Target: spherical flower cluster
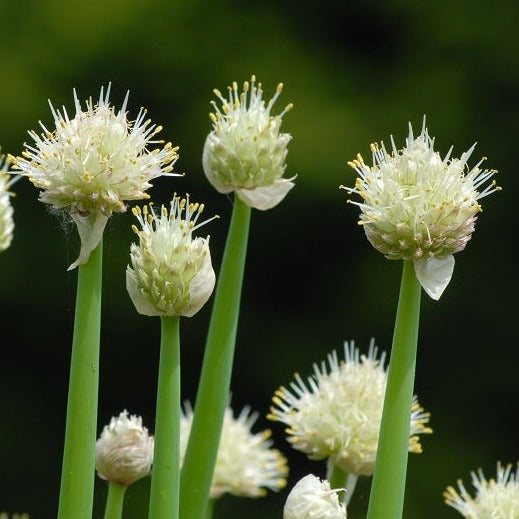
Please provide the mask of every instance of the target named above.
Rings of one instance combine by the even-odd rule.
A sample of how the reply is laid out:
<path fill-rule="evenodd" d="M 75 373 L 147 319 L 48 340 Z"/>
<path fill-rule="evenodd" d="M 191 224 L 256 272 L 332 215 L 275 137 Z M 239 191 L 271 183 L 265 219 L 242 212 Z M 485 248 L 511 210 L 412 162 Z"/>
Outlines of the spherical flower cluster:
<path fill-rule="evenodd" d="M 345 489 L 331 489 L 328 480 L 322 480 L 311 474 L 308 474 L 299 481 L 293 488 L 289 494 L 286 501 L 283 512 L 283 519 L 346 519 L 346 509 L 344 505 L 339 503 L 338 492 Z"/>
<path fill-rule="evenodd" d="M 0 252 L 2 252 L 10 246 L 12 240 L 14 228 L 13 213 L 13 209 L 10 200 L 12 195 L 9 191 L 10 186 L 16 179 L 16 177 L 11 177 L 8 173 L 8 168 L 3 156 L 0 156 Z"/>
<path fill-rule="evenodd" d="M 126 201 L 147 199 L 151 180 L 162 175 L 171 174 L 172 166 L 178 157 L 177 148 L 156 138 L 161 129 L 146 118 L 146 110 L 141 109 L 135 121 L 128 121 L 126 113 L 127 95 L 121 108 L 117 113 L 109 102 L 110 85 L 106 90 L 102 89 L 96 105 L 90 97 L 84 112 L 74 90 L 75 116 L 70 119 L 65 108 L 61 111 L 51 108 L 56 130 L 50 131 L 40 122 L 43 133 L 29 132 L 35 144 L 26 144 L 21 157 L 9 157 L 15 167 L 40 190 L 39 199 L 57 209 L 67 209 L 78 226 L 82 244 L 80 256 L 70 268 L 86 262 L 90 253 L 100 241 L 107 219 L 112 213 L 126 211 Z M 152 150 L 148 149 L 148 145 L 159 145 Z"/>
<path fill-rule="evenodd" d="M 171 202 L 169 213 L 163 205 L 159 214 L 155 213 L 153 206 L 135 207 L 131 209 L 141 225 L 140 231 L 134 224 L 133 229 L 139 238 L 139 245 L 132 243 L 130 251 L 131 263 L 126 272 L 126 284 L 128 292 L 138 312 L 148 316 L 193 316 L 209 299 L 215 284 L 215 275 L 212 267 L 209 246 L 209 238 L 192 238 L 193 231 L 216 217 L 207 220 L 197 225 L 197 221 L 204 208 L 203 204 L 189 203 L 189 197 L 182 198 L 175 196 Z"/>
<path fill-rule="evenodd" d="M 463 250 L 470 239 L 475 226 L 476 216 L 481 210 L 480 199 L 499 189 L 493 181 L 478 191 L 497 171 L 479 169 L 483 159 L 469 170 L 466 164 L 474 149 L 474 145 L 458 159 L 450 158 L 452 147 L 444 159 L 433 149 L 434 141 L 429 135 L 424 123 L 421 134 L 414 139 L 411 125 L 404 149 L 398 151 L 392 138 L 392 154 L 388 153 L 384 145 L 372 144 L 373 166 L 366 165 L 360 153 L 349 165 L 359 174 L 354 188 L 342 187 L 351 193 L 356 193 L 362 198 L 362 202 L 351 202 L 361 208 L 359 224 L 363 226 L 366 235 L 371 244 L 389 259 L 401 259 L 414 262 L 416 275 L 423 287 L 433 299 L 438 299 L 450 280 L 454 266 L 453 254 Z"/>
<path fill-rule="evenodd" d="M 210 114 L 213 125 L 213 129 L 206 138 L 203 153 L 203 166 L 205 174 L 212 185 L 221 193 L 235 192 L 238 197 L 251 207 L 263 210 L 270 209 L 279 203 L 294 185 L 291 179 L 282 178 L 286 167 L 287 145 L 291 138 L 288 133 L 279 133 L 283 115 L 292 107 L 291 103 L 277 116 L 270 115 L 272 108 L 282 90 L 282 84 L 278 85 L 276 93 L 266 106 L 262 97 L 263 93 L 261 83 L 257 84 L 253 75 L 250 82 L 244 82 L 242 94 L 238 92 L 238 86 L 235 81 L 230 89 L 227 101 L 217 89 L 213 91 L 222 103 L 221 111 L 213 100 L 214 113 Z"/>
<path fill-rule="evenodd" d="M 314 373 L 306 382 L 297 374 L 289 389 L 283 386 L 276 390 L 268 419 L 287 424 L 288 440 L 294 448 L 307 454 L 310 459 L 324 459 L 348 473 L 368 476 L 373 474 L 378 442 L 387 377 L 384 366 L 385 354 L 377 358 L 377 349 L 372 339 L 367 357 L 359 354 L 352 341 L 344 344 L 345 359 L 339 362 L 335 351 L 328 355 L 329 372 L 324 361 L 320 365 L 314 364 Z M 431 429 L 425 425 L 429 422 L 429 413 L 425 413 L 415 398 L 411 409 L 409 451 L 422 452 L 417 434 L 432 433 Z"/>
<path fill-rule="evenodd" d="M 270 437 L 271 433 L 268 429 L 258 433 L 251 433 L 252 426 L 258 418 L 258 413 L 252 413 L 247 405 L 240 413 L 238 417 L 234 418 L 231 407 L 226 408 L 221 436 L 210 493 L 211 499 L 220 498 L 225 492 L 237 496 L 255 498 L 264 496 L 267 489 L 278 491 L 286 486 L 286 477 L 288 473 L 287 460 L 277 449 L 271 448 L 272 444 Z M 193 411 L 188 402 L 181 416 L 180 458 L 182 464 L 186 450 L 193 418 Z"/>
<path fill-rule="evenodd" d="M 471 472 L 472 483 L 476 490 L 476 494 L 474 498 L 467 492 L 461 480 L 458 480 L 459 493 L 450 485 L 444 493 L 445 503 L 456 509 L 464 517 L 472 519 L 510 519 L 519 517 L 519 463 L 514 474 L 511 463 L 504 467 L 498 462 L 497 469 L 497 479 L 486 480 L 481 469 L 476 472 Z"/>
<path fill-rule="evenodd" d="M 98 475 L 103 479 L 122 485 L 127 486 L 149 474 L 153 460 L 154 440 L 148 433 L 147 428 L 142 426 L 142 418 L 134 415 L 129 416 L 125 409 L 118 417 L 112 417 L 110 424 L 104 427 L 101 435 L 96 444 L 95 464 Z"/>

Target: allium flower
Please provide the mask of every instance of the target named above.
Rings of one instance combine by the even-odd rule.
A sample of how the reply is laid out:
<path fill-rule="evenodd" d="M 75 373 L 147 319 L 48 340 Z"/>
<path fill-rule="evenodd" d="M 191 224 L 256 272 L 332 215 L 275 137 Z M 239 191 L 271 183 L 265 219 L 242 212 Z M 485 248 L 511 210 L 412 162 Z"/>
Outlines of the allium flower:
<path fill-rule="evenodd" d="M 225 493 L 229 493 L 235 496 L 255 498 L 264 496 L 267 489 L 278 491 L 285 487 L 288 470 L 286 458 L 276 449 L 271 448 L 272 444 L 270 439 L 271 432 L 267 430 L 252 434 L 251 429 L 258 416 L 256 412 L 251 413 L 250 409 L 247 405 L 240 413 L 238 417 L 234 418 L 231 408 L 227 407 L 225 412 L 223 426 L 210 493 L 211 499 L 219 498 Z M 181 416 L 180 459 L 183 464 L 193 418 L 193 410 L 187 402 Z"/>
<path fill-rule="evenodd" d="M 148 433 L 147 428 L 142 426 L 142 418 L 135 415 L 128 417 L 128 413 L 125 409 L 118 417 L 112 417 L 110 424 L 104 427 L 101 435 L 96 444 L 96 469 L 100 478 L 122 485 L 127 486 L 149 474 L 153 460 L 154 440 Z"/>
<path fill-rule="evenodd" d="M 110 85 L 105 92 L 103 87 L 96 105 L 91 98 L 86 102 L 86 111 L 83 111 L 75 90 L 74 95 L 76 115 L 70 119 L 64 106 L 61 112 L 50 105 L 56 128 L 51 132 L 40 122 L 43 133 L 29 132 L 34 141 L 34 145 L 26 144 L 21 157 L 9 157 L 15 167 L 37 187 L 41 189 L 39 199 L 57 209 L 67 209 L 78 228 L 81 240 L 81 249 L 79 257 L 68 269 L 74 268 L 87 261 L 91 252 L 100 241 L 108 218 L 112 213 L 126 211 L 126 201 L 150 198 L 146 192 L 151 186 L 150 181 L 159 176 L 172 173 L 172 166 L 178 157 L 177 148 L 155 137 L 163 128 L 152 123 L 146 116 L 146 110 L 141 109 L 135 121 L 129 121 L 126 115 L 127 95 L 118 113 L 109 103 Z M 151 144 L 160 146 L 151 150 L 147 148 Z"/>
<path fill-rule="evenodd" d="M 9 191 L 10 186 L 15 182 L 18 177 L 11 177 L 8 173 L 8 168 L 3 156 L 0 156 L 0 252 L 2 252 L 10 246 L 12 240 L 14 227 L 13 214 L 13 209 L 10 200 L 12 195 Z"/>
<path fill-rule="evenodd" d="M 467 492 L 461 480 L 457 481 L 460 494 L 450 485 L 444 493 L 445 503 L 456 509 L 464 517 L 472 519 L 511 519 L 519 517 L 519 463 L 514 474 L 511 463 L 504 467 L 497 463 L 497 479 L 486 480 L 481 469 L 476 472 L 471 472 L 472 483 L 476 490 L 476 494 L 474 498 Z"/>
<path fill-rule="evenodd" d="M 324 360 L 320 365 L 314 364 L 314 374 L 307 379 L 307 383 L 296 373 L 294 382 L 290 382 L 290 390 L 282 385 L 275 393 L 269 419 L 287 424 L 288 440 L 294 448 L 307 454 L 310 459 L 327 459 L 332 464 L 351 474 L 368 476 L 373 474 L 378 442 L 387 377 L 384 366 L 385 354 L 377 358 L 377 348 L 371 340 L 368 356 L 360 355 L 353 341 L 344 343 L 345 359 L 340 362 L 335 351 L 328 355 L 329 373 Z M 417 434 L 432 433 L 431 429 L 425 425 L 429 422 L 429 413 L 424 413 L 415 396 L 411 410 L 409 452 L 422 452 Z"/>
<path fill-rule="evenodd" d="M 133 229 L 139 238 L 139 244 L 131 244 L 131 265 L 126 268 L 126 284 L 128 292 L 138 312 L 148 316 L 193 316 L 209 299 L 215 284 L 215 275 L 212 267 L 209 246 L 209 238 L 192 238 L 192 232 L 217 216 L 198 224 L 196 223 L 204 208 L 203 204 L 189 203 L 189 197 L 183 198 L 175 196 L 171 202 L 169 211 L 162 205 L 160 213 L 156 214 L 152 205 L 144 206 L 142 210 L 138 207 L 131 209 L 141 225 L 141 231 L 134 224 Z"/>
<path fill-rule="evenodd" d="M 213 124 L 213 129 L 206 138 L 203 153 L 203 168 L 208 179 L 219 193 L 233 192 L 250 207 L 262 210 L 269 209 L 277 205 L 294 185 L 291 179 L 282 178 L 286 167 L 287 145 L 291 138 L 289 134 L 280 132 L 282 117 L 293 105 L 289 104 L 278 116 L 271 115 L 271 110 L 282 90 L 282 83 L 278 85 L 276 93 L 266 106 L 262 97 L 263 93 L 261 83 L 255 84 L 256 79 L 253 75 L 250 82 L 244 82 L 242 94 L 238 92 L 238 84 L 233 82 L 227 101 L 217 89 L 213 91 L 222 103 L 221 111 L 213 100 L 214 113 L 209 114 Z"/>
<path fill-rule="evenodd" d="M 337 493 L 345 489 L 330 489 L 330 483 L 326 480 L 322 481 L 312 474 L 308 474 L 299 481 L 293 488 L 289 494 L 286 501 L 283 512 L 283 519 L 346 519 L 346 509 L 344 505 L 340 504 Z"/>
<path fill-rule="evenodd" d="M 470 239 L 475 226 L 476 216 L 481 210 L 480 199 L 499 189 L 494 180 L 480 191 L 478 189 L 495 174 L 496 170 L 483 170 L 479 168 L 484 159 L 480 160 L 472 169 L 468 169 L 467 162 L 473 152 L 475 144 L 459 158 L 450 158 L 452 147 L 443 160 L 433 148 L 434 139 L 429 136 L 424 122 L 420 135 L 415 138 L 410 124 L 405 149 L 398 150 L 391 136 L 392 154 L 388 153 L 384 145 L 372 144 L 373 166 L 366 165 L 360 153 L 349 165 L 359 174 L 354 188 L 342 187 L 351 193 L 356 193 L 362 198 L 362 202 L 352 202 L 361 208 L 360 222 L 370 243 L 389 259 L 401 259 L 413 262 L 418 280 L 430 297 L 437 301 L 450 281 L 454 266 L 453 254 L 463 250 Z"/>

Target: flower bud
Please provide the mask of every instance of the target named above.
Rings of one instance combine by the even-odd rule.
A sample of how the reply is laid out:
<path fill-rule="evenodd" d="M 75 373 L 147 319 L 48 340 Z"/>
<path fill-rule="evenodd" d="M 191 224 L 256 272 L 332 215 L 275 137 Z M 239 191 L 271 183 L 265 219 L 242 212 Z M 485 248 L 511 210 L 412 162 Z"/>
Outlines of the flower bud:
<path fill-rule="evenodd" d="M 128 417 L 128 413 L 125 409 L 118 417 L 113 417 L 109 425 L 105 426 L 100 437 L 96 443 L 96 469 L 100 478 L 122 485 L 127 486 L 149 474 L 153 460 L 154 441 L 153 437 L 149 436 L 147 428 L 142 426 L 142 418 L 134 415 Z"/>
<path fill-rule="evenodd" d="M 401 259 L 413 262 L 416 275 L 422 286 L 433 299 L 438 299 L 450 281 L 454 266 L 453 254 L 463 250 L 471 237 L 478 213 L 482 210 L 478 200 L 499 189 L 494 181 L 479 191 L 481 186 L 495 174 L 496 170 L 483 170 L 479 168 L 484 159 L 480 160 L 472 169 L 468 169 L 467 164 L 475 145 L 458 158 L 450 158 L 452 148 L 444 159 L 433 149 L 434 139 L 429 136 L 424 122 L 420 135 L 414 138 L 411 126 L 404 150 L 397 150 L 392 138 L 392 154 L 383 145 L 372 144 L 373 166 L 366 165 L 360 153 L 349 165 L 359 174 L 354 188 L 342 187 L 351 193 L 356 193 L 362 198 L 361 202 L 349 201 L 361 208 L 359 224 L 363 226 L 366 235 L 371 244 L 389 259 Z"/>
<path fill-rule="evenodd" d="M 114 212 L 126 211 L 126 201 L 146 199 L 150 196 L 146 192 L 151 186 L 151 180 L 162 175 L 171 175 L 172 165 L 178 159 L 177 148 L 156 138 L 161 129 L 146 118 L 146 110 L 141 109 L 135 121 L 129 121 L 126 115 L 127 95 L 122 107 L 118 112 L 109 104 L 110 85 L 105 92 L 102 88 L 97 105 L 89 98 L 84 112 L 75 91 L 74 96 L 76 115 L 70 119 L 65 108 L 61 112 L 50 105 L 56 129 L 51 132 L 40 122 L 43 133 L 29 132 L 34 141 L 34 145 L 27 145 L 20 158 L 9 156 L 15 167 L 40 190 L 39 200 L 57 209 L 67 209 L 78 228 L 81 240 L 81 249 L 79 257 L 69 268 L 73 268 L 87 261 L 91 252 L 100 242 L 109 216 Z M 147 149 L 150 144 L 160 144 L 156 149 Z"/>
<path fill-rule="evenodd" d="M 471 472 L 472 483 L 477 492 L 473 498 L 466 489 L 461 480 L 458 480 L 459 493 L 450 485 L 444 493 L 445 503 L 455 509 L 464 517 L 471 519 L 508 519 L 519 517 L 519 462 L 514 473 L 512 463 L 505 466 L 498 462 L 497 467 L 497 478 L 486 479 L 481 468 L 476 472 Z"/>
<path fill-rule="evenodd" d="M 235 81 L 230 89 L 227 101 L 216 88 L 214 92 L 222 104 L 221 111 L 213 100 L 212 104 L 215 111 L 210 116 L 214 127 L 206 139 L 203 152 L 203 166 L 205 174 L 212 185 L 221 193 L 235 192 L 238 197 L 251 207 L 263 210 L 270 209 L 279 203 L 294 185 L 291 179 L 282 178 L 286 167 L 287 145 L 291 138 L 289 134 L 280 132 L 282 117 L 293 105 L 287 105 L 280 115 L 272 116 L 271 110 L 282 89 L 282 84 L 278 85 L 276 92 L 266 107 L 262 96 L 263 92 L 260 82 L 257 86 L 253 75 L 250 82 L 244 82 L 242 94 L 238 92 L 238 87 Z"/>
<path fill-rule="evenodd" d="M 269 429 L 256 433 L 252 433 L 252 427 L 257 419 L 259 413 L 254 412 L 247 406 L 243 408 L 239 415 L 235 418 L 232 410 L 228 405 L 225 411 L 222 430 L 210 492 L 211 499 L 216 499 L 227 493 L 241 497 L 258 498 L 266 495 L 266 488 L 277 492 L 286 486 L 286 477 L 288 472 L 287 461 L 280 451 L 272 447 L 271 433 Z M 184 458 L 193 419 L 193 412 L 190 404 L 186 402 L 185 409 L 181 414 L 180 427 L 180 455 L 182 464 Z"/>
<path fill-rule="evenodd" d="M 286 501 L 283 512 L 283 519 L 346 519 L 346 509 L 344 505 L 340 504 L 337 493 L 345 489 L 330 489 L 330 483 L 326 480 L 322 481 L 311 473 L 300 480 L 293 488 L 289 494 Z"/>
<path fill-rule="evenodd" d="M 215 284 L 215 276 L 212 266 L 208 242 L 209 238 L 192 238 L 192 232 L 212 219 L 207 220 L 197 225 L 197 221 L 204 208 L 203 204 L 189 203 L 189 197 L 182 198 L 175 196 L 171 203 L 169 213 L 163 205 L 159 214 L 155 213 L 153 205 L 132 208 L 141 226 L 140 231 L 135 225 L 133 228 L 139 238 L 139 244 L 132 244 L 130 249 L 131 263 L 126 272 L 126 284 L 128 292 L 138 312 L 148 316 L 193 316 L 209 299 Z"/>
<path fill-rule="evenodd" d="M 336 350 L 328 355 L 329 370 L 324 362 L 314 364 L 314 374 L 304 381 L 298 373 L 288 387 L 281 386 L 275 393 L 268 418 L 274 421 L 279 421 L 287 425 L 288 442 L 296 449 L 307 454 L 310 459 L 325 459 L 345 472 L 358 476 L 371 476 L 374 470 L 387 380 L 387 372 L 384 366 L 385 354 L 378 355 L 378 349 L 372 340 L 368 354 L 362 356 L 352 341 L 344 343 L 344 359 L 339 359 Z M 430 415 L 423 410 L 415 396 L 410 411 L 410 428 L 409 451 L 415 453 L 422 451 L 418 435 L 431 433 L 432 429 L 427 426 Z"/>

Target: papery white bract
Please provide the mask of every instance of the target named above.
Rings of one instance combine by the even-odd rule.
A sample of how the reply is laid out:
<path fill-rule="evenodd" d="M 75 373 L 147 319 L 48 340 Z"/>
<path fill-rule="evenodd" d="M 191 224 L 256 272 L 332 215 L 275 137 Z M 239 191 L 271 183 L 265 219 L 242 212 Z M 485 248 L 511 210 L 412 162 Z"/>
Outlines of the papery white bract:
<path fill-rule="evenodd" d="M 506 519 L 519 518 L 519 463 L 514 474 L 511 463 L 504 467 L 498 462 L 497 467 L 497 479 L 486 480 L 481 469 L 476 472 L 471 472 L 472 483 L 476 490 L 476 494 L 473 498 L 465 488 L 461 480 L 457 481 L 459 492 L 450 485 L 444 493 L 445 503 L 454 508 L 464 517 L 472 519 Z"/>
<path fill-rule="evenodd" d="M 226 100 L 216 88 L 214 92 L 222 104 L 221 110 L 213 101 L 214 113 L 209 114 L 214 126 L 206 139 L 203 152 L 203 166 L 205 174 L 212 185 L 221 193 L 228 193 L 234 191 L 239 198 L 251 207 L 263 210 L 270 209 L 279 203 L 294 185 L 291 179 L 282 178 L 286 167 L 287 145 L 291 138 L 289 134 L 280 132 L 282 117 L 293 106 L 289 104 L 277 117 L 271 114 L 272 108 L 282 90 L 282 84 L 278 85 L 276 93 L 266 106 L 262 97 L 263 93 L 261 83 L 257 84 L 253 75 L 251 81 L 243 83 L 243 92 L 239 93 L 236 81 L 229 89 L 229 96 Z"/>
<path fill-rule="evenodd" d="M 112 213 L 126 211 L 128 201 L 150 198 L 146 191 L 151 187 L 150 181 L 160 176 L 171 174 L 173 164 L 178 159 L 177 148 L 156 138 L 162 127 L 154 125 L 146 116 L 146 110 L 141 109 L 135 121 L 128 121 L 126 113 L 128 93 L 118 113 L 109 103 L 110 85 L 106 90 L 102 89 L 96 105 L 90 97 L 84 111 L 74 90 L 75 116 L 70 118 L 65 108 L 60 111 L 50 105 L 56 129 L 50 131 L 40 122 L 43 133 L 29 132 L 35 144 L 26 144 L 21 157 L 9 156 L 15 168 L 41 190 L 39 200 L 57 209 L 67 209 L 78 227 L 81 239 L 81 249 L 79 257 L 69 268 L 73 268 L 86 262 L 91 252 L 100 241 L 108 218 Z M 153 149 L 148 149 L 148 145 L 159 145 Z"/>
<path fill-rule="evenodd" d="M 353 341 L 344 343 L 344 360 L 339 361 L 336 351 L 328 355 L 329 369 L 324 361 L 314 365 L 314 374 L 305 381 L 296 372 L 294 381 L 290 383 L 289 388 L 282 386 L 276 391 L 268 419 L 285 423 L 289 441 L 294 448 L 307 454 L 310 459 L 327 459 L 333 465 L 350 474 L 369 476 L 373 473 L 377 449 L 387 377 L 387 373 L 384 367 L 385 354 L 378 355 L 378 350 L 372 339 L 368 355 L 360 355 Z M 417 434 L 433 432 L 427 425 L 430 413 L 424 413 L 415 396 L 411 410 L 409 452 L 422 452 Z"/>
<path fill-rule="evenodd" d="M 124 410 L 118 417 L 112 417 L 109 425 L 105 426 L 96 444 L 96 469 L 99 476 L 103 479 L 122 485 L 127 486 L 149 474 L 153 460 L 154 440 L 148 433 L 147 428 L 142 426 L 142 418 L 135 415 L 128 416 L 128 412 Z"/>
<path fill-rule="evenodd" d="M 126 270 L 126 284 L 128 292 L 138 312 L 148 316 L 192 316 L 206 303 L 212 293 L 215 283 L 215 275 L 212 266 L 209 248 L 209 238 L 193 238 L 192 232 L 214 218 L 197 224 L 198 219 L 204 208 L 203 204 L 189 203 L 189 197 L 181 198 L 175 195 L 171 202 L 169 212 L 163 205 L 158 215 L 152 206 L 134 207 L 132 211 L 139 221 L 141 229 L 133 225 L 133 229 L 139 238 L 139 244 L 132 244 L 130 249 L 131 263 Z"/>
<path fill-rule="evenodd" d="M 283 519 L 346 519 L 346 509 L 344 505 L 340 504 L 337 493 L 346 489 L 330 489 L 330 483 L 326 480 L 322 481 L 311 473 L 299 480 L 289 494 L 286 501 L 283 512 Z"/>
<path fill-rule="evenodd" d="M 405 148 L 399 151 L 391 137 L 392 153 L 387 152 L 384 144 L 372 144 L 373 166 L 368 166 L 360 154 L 348 164 L 359 174 L 354 188 L 340 186 L 348 192 L 357 194 L 362 198 L 361 202 L 348 200 L 361 208 L 359 224 L 363 227 L 369 242 L 389 259 L 401 259 L 414 262 L 416 275 L 422 286 L 433 299 L 438 299 L 450 281 L 454 266 L 453 254 L 463 250 L 470 239 L 475 226 L 476 216 L 481 210 L 480 199 L 499 189 L 493 179 L 490 184 L 484 185 L 495 174 L 496 170 L 480 170 L 484 158 L 469 170 L 467 164 L 475 145 L 458 158 L 451 158 L 452 148 L 443 159 L 434 149 L 434 139 L 429 136 L 424 120 L 421 133 L 415 138 L 410 124 Z"/>
<path fill-rule="evenodd" d="M 286 486 L 286 477 L 288 473 L 287 460 L 277 449 L 272 448 L 271 434 L 268 429 L 258 433 L 252 433 L 251 429 L 258 417 L 258 413 L 252 412 L 248 406 L 242 409 L 237 418 L 233 417 L 233 410 L 228 406 L 225 411 L 222 431 L 210 493 L 211 499 L 219 498 L 225 493 L 229 493 L 235 496 L 255 498 L 266 496 L 266 488 L 277 492 Z M 181 428 L 180 449 L 181 463 L 183 462 L 193 418 L 193 410 L 187 402 L 181 416 Z"/>

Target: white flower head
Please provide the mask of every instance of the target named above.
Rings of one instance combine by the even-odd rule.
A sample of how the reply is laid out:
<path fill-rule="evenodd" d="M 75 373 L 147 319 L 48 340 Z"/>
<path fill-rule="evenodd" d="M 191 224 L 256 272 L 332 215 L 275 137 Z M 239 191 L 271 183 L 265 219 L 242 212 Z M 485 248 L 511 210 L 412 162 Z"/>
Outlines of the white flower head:
<path fill-rule="evenodd" d="M 2 252 L 8 248 L 11 244 L 14 230 L 13 209 L 10 200 L 12 194 L 9 190 L 10 186 L 20 177 L 12 177 L 3 156 L 0 155 L 0 252 Z"/>
<path fill-rule="evenodd" d="M 148 199 L 147 191 L 151 186 L 150 181 L 160 176 L 171 174 L 172 166 L 178 157 L 177 147 L 158 139 L 157 134 L 163 129 L 146 118 L 146 110 L 141 108 L 135 121 L 128 121 L 126 111 L 128 93 L 118 113 L 109 102 L 110 84 L 105 92 L 102 87 L 97 104 L 90 97 L 84 111 L 74 90 L 75 116 L 71 119 L 64 107 L 58 111 L 50 104 L 55 126 L 51 132 L 40 122 L 43 133 L 29 132 L 35 144 L 26 144 L 21 157 L 9 157 L 15 167 L 40 190 L 39 200 L 57 209 L 66 209 L 78 227 L 81 240 L 81 249 L 79 257 L 68 269 L 74 268 L 87 261 L 91 252 L 100 241 L 108 218 L 114 212 L 123 212 L 127 209 L 126 201 Z M 149 149 L 149 144 L 157 147 Z"/>
<path fill-rule="evenodd" d="M 476 216 L 482 209 L 478 200 L 499 189 L 494 180 L 479 190 L 496 172 L 495 170 L 480 170 L 484 158 L 469 170 L 467 163 L 474 149 L 475 144 L 459 158 L 451 158 L 452 148 L 443 159 L 434 149 L 434 139 L 429 136 L 424 120 L 421 133 L 415 138 L 410 124 L 405 148 L 398 151 L 391 136 L 392 152 L 388 153 L 384 144 L 372 144 L 373 166 L 368 166 L 359 153 L 356 159 L 348 163 L 359 175 L 354 188 L 340 186 L 350 193 L 356 193 L 362 198 L 361 202 L 349 201 L 361 208 L 359 224 L 363 226 L 366 235 L 371 244 L 389 259 L 401 259 L 413 262 L 418 280 L 429 296 L 437 301 L 451 279 L 454 266 L 453 254 L 463 250 L 470 239 L 475 226 Z"/>
<path fill-rule="evenodd" d="M 282 91 L 282 83 L 278 85 L 276 92 L 266 106 L 262 97 L 263 93 L 261 83 L 257 84 L 253 75 L 250 82 L 243 83 L 243 91 L 239 94 L 237 82 L 229 88 L 228 100 L 224 98 L 218 89 L 213 90 L 222 104 L 221 110 L 213 100 L 214 113 L 209 114 L 213 124 L 213 129 L 206 138 L 203 153 L 203 168 L 208 180 L 219 193 L 228 193 L 234 191 L 239 198 L 249 206 L 261 210 L 267 210 L 277 205 L 294 185 L 291 179 L 282 178 L 286 168 L 287 145 L 291 138 L 288 133 L 279 133 L 283 115 L 292 108 L 292 104 L 287 105 L 281 114 L 275 116 L 271 114 L 272 107 Z"/>
<path fill-rule="evenodd" d="M 314 365 L 314 374 L 304 381 L 299 374 L 295 373 L 295 381 L 291 382 L 289 388 L 282 386 L 276 391 L 268 419 L 286 423 L 289 443 L 296 449 L 307 454 L 310 459 L 320 460 L 324 459 L 348 473 L 368 476 L 373 474 L 378 442 L 387 377 L 387 373 L 384 367 L 385 354 L 377 355 L 377 349 L 372 339 L 368 355 L 360 355 L 353 341 L 344 343 L 344 360 L 339 361 L 336 351 L 328 355 L 329 370 L 324 361 Z M 433 432 L 427 425 L 430 413 L 424 413 L 415 396 L 411 410 L 409 452 L 422 452 L 417 434 Z"/>
<path fill-rule="evenodd" d="M 148 433 L 147 428 L 142 426 L 142 418 L 135 415 L 128 416 L 128 412 L 124 410 L 118 417 L 112 417 L 109 425 L 105 426 L 96 444 L 96 469 L 99 476 L 103 479 L 122 485 L 127 486 L 149 474 L 153 460 L 154 440 Z"/>
<path fill-rule="evenodd" d="M 292 489 L 287 498 L 283 512 L 283 519 L 346 519 L 346 509 L 344 505 L 340 503 L 337 494 L 345 489 L 330 489 L 330 483 L 326 480 L 321 481 L 318 477 L 309 474 L 300 480 Z"/>
<path fill-rule="evenodd" d="M 141 230 L 134 225 L 133 229 L 139 238 L 139 244 L 132 243 L 130 251 L 131 263 L 126 272 L 126 284 L 128 292 L 138 312 L 148 316 L 172 316 L 179 315 L 191 317 L 208 301 L 215 284 L 215 274 L 212 267 L 209 246 L 209 238 L 193 238 L 192 232 L 217 216 L 198 224 L 198 219 L 204 208 L 203 204 L 189 203 L 189 196 L 182 198 L 175 195 L 170 205 L 170 212 L 163 205 L 158 215 L 151 204 L 142 208 L 136 207 L 132 209 L 140 224 Z"/>
<path fill-rule="evenodd" d="M 461 480 L 457 481 L 459 493 L 450 485 L 446 490 L 444 496 L 446 504 L 456 509 L 464 517 L 472 519 L 511 519 L 519 517 L 519 462 L 516 468 L 515 474 L 512 470 L 512 463 L 505 467 L 497 463 L 497 479 L 486 480 L 480 467 L 477 472 L 471 472 L 472 483 L 476 490 L 476 496 L 472 497 L 465 488 Z"/>
<path fill-rule="evenodd" d="M 226 408 L 215 468 L 210 493 L 211 499 L 216 499 L 227 493 L 237 496 L 255 498 L 264 496 L 267 489 L 278 491 L 286 486 L 286 477 L 288 473 L 287 460 L 277 449 L 272 448 L 271 433 L 268 429 L 258 433 L 251 433 L 252 426 L 258 418 L 258 413 L 252 412 L 247 405 L 235 419 L 231 407 Z M 191 406 L 187 402 L 181 416 L 180 458 L 182 464 L 185 455 L 193 418 L 193 412 Z"/>

